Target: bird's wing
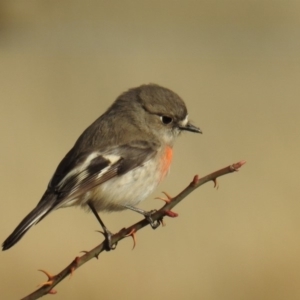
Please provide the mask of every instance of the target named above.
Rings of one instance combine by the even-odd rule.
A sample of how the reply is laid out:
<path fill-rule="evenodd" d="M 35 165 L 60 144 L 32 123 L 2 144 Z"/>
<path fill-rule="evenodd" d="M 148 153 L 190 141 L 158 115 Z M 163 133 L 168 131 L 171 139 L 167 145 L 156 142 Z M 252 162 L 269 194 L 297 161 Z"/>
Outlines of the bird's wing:
<path fill-rule="evenodd" d="M 112 178 L 123 174 L 142 165 L 157 153 L 159 145 L 152 141 L 148 142 L 144 141 L 135 141 L 130 143 L 103 151 L 92 151 L 84 153 L 75 159 L 70 156 L 72 161 L 69 162 L 63 161 L 56 171 L 48 187 L 56 196 L 57 201 L 55 205 L 56 208 L 66 204 L 71 200 L 76 198 L 97 186 L 107 181 Z M 66 172 L 63 176 L 64 170 L 65 167 Z M 68 155 L 64 158 L 68 160 Z M 64 169 L 61 165 L 65 166 Z M 39 201 L 42 202 L 43 198 Z"/>

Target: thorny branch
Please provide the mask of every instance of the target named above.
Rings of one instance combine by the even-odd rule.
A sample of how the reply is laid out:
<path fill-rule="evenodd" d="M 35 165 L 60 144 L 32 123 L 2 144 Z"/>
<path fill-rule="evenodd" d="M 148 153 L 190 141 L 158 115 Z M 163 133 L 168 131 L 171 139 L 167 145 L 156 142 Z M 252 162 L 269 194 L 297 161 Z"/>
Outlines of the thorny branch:
<path fill-rule="evenodd" d="M 218 187 L 217 180 L 218 177 L 237 171 L 241 166 L 245 164 L 244 160 L 214 172 L 204 177 L 200 178 L 196 175 L 187 187 L 175 197 L 171 198 L 168 194 L 165 193 L 166 199 L 159 198 L 167 202 L 164 206 L 151 215 L 153 221 L 157 221 L 163 224 L 163 217 L 167 216 L 171 217 L 175 217 L 178 215 L 170 210 L 174 207 L 188 195 L 196 189 L 209 181 L 214 181 L 214 187 Z M 48 277 L 48 281 L 40 286 L 41 287 L 29 295 L 23 298 L 22 300 L 32 300 L 37 299 L 47 294 L 54 294 L 57 292 L 53 288 L 61 281 L 69 275 L 71 275 L 78 268 L 93 258 L 98 258 L 99 254 L 105 250 L 105 242 L 103 242 L 91 250 L 86 252 L 81 256 L 74 259 L 71 263 L 55 276 L 51 275 L 45 271 L 41 270 Z M 134 240 L 134 246 L 135 244 L 135 238 L 134 234 L 139 230 L 150 224 L 145 218 L 129 227 L 121 229 L 118 233 L 114 234 L 111 242 L 114 244 L 127 237 L 132 236 Z"/>

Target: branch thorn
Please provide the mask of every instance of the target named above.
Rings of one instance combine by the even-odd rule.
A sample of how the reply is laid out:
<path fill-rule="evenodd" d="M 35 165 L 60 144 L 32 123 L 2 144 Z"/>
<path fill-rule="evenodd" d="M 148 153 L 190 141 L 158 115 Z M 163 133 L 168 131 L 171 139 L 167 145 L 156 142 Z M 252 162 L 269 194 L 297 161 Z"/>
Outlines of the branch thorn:
<path fill-rule="evenodd" d="M 238 169 L 242 167 L 242 166 L 247 162 L 243 160 L 230 166 L 230 168 L 232 172 L 236 171 L 240 171 Z"/>
<path fill-rule="evenodd" d="M 170 203 L 172 201 L 172 197 L 167 193 L 166 192 L 162 192 L 166 197 L 167 198 L 158 197 L 154 198 L 156 199 L 164 201 L 166 204 Z"/>
<path fill-rule="evenodd" d="M 133 240 L 133 246 L 132 250 L 135 248 L 136 244 L 136 230 L 134 227 L 128 234 L 127 233 L 125 237 L 127 237 L 131 236 Z"/>
<path fill-rule="evenodd" d="M 199 180 L 200 179 L 198 175 L 195 175 L 191 183 L 191 184 L 195 186 L 196 185 L 198 184 Z"/>
<path fill-rule="evenodd" d="M 178 217 L 178 214 L 177 213 L 170 210 L 166 210 L 165 213 L 166 215 L 172 218 Z"/>
<path fill-rule="evenodd" d="M 78 263 L 80 259 L 80 257 L 76 257 L 73 262 L 72 265 L 71 269 L 70 270 L 70 279 L 71 279 L 73 275 L 75 270 L 76 270 L 76 268 L 78 265 Z"/>
<path fill-rule="evenodd" d="M 213 179 L 214 185 L 214 189 L 215 187 L 218 191 L 219 185 L 216 178 Z"/>
<path fill-rule="evenodd" d="M 45 282 L 38 285 L 38 287 L 41 287 L 48 286 L 52 285 L 54 278 L 56 277 L 52 275 L 46 271 L 41 269 L 37 270 L 45 274 L 48 278 L 49 279 Z"/>

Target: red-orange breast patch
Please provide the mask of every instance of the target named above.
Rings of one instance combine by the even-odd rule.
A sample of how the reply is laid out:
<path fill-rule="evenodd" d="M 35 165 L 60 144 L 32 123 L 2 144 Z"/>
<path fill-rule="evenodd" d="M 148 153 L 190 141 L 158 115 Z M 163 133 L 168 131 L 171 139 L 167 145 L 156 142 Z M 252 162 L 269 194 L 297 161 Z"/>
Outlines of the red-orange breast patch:
<path fill-rule="evenodd" d="M 171 147 L 167 146 L 165 149 L 165 152 L 163 156 L 163 159 L 161 173 L 162 173 L 161 180 L 163 180 L 165 176 L 166 176 L 168 172 L 172 161 L 173 153 L 173 149 Z"/>

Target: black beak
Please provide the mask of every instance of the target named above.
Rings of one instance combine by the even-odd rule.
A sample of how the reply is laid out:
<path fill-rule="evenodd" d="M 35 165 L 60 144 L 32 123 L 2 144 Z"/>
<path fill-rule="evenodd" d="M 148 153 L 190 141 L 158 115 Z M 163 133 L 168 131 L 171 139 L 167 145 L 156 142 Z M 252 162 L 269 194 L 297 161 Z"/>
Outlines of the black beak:
<path fill-rule="evenodd" d="M 193 132 L 197 133 L 201 133 L 202 135 L 202 133 L 201 129 L 195 126 L 188 122 L 185 126 L 180 126 L 179 129 L 182 130 Z"/>

